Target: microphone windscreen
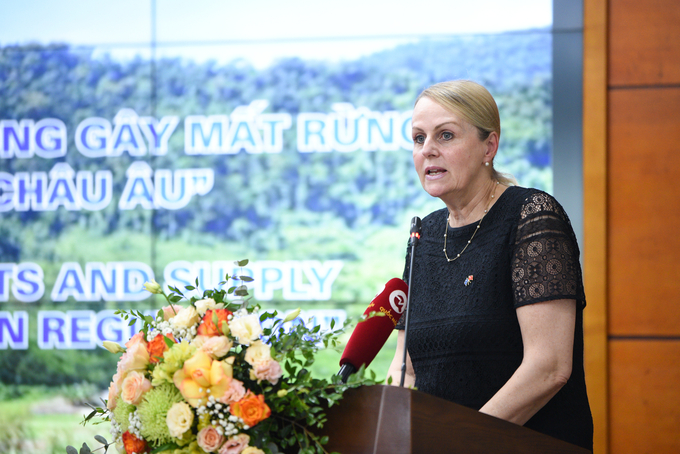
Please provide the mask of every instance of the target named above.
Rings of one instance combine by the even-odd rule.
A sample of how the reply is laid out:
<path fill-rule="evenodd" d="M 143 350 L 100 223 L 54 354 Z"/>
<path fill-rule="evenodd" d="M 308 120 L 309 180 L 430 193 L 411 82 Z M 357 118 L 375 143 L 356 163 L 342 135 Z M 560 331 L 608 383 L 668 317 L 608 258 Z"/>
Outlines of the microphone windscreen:
<path fill-rule="evenodd" d="M 358 369 L 363 365 L 368 366 L 386 342 L 402 314 L 406 306 L 408 287 L 404 281 L 396 277 L 387 282 L 382 291 L 376 295 L 364 312 L 365 317 L 374 312 L 383 313 L 383 316 L 375 315 L 358 323 L 353 332 L 345 348 L 340 361 L 341 366 L 348 363 Z"/>

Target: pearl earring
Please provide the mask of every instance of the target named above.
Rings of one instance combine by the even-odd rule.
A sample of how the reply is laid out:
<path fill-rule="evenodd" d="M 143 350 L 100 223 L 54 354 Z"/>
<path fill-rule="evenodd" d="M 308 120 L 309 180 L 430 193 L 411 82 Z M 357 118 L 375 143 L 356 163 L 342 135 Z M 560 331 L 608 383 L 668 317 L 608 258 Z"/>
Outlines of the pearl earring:
<path fill-rule="evenodd" d="M 483 164 L 487 167 L 489 166 L 489 162 L 488 161 Z"/>

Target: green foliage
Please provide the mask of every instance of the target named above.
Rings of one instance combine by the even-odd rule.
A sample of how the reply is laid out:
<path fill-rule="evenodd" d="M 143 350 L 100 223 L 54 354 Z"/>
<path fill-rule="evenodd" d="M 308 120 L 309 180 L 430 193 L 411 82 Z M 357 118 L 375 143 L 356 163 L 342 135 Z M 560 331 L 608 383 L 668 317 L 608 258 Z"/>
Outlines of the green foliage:
<path fill-rule="evenodd" d="M 24 418 L 19 418 L 15 417 L 11 418 L 6 418 L 5 415 L 0 415 L 0 427 L 3 427 L 0 431 L 0 452 L 7 454 L 17 454 L 25 452 L 27 441 L 32 437 L 29 429 L 27 426 Z"/>
<path fill-rule="evenodd" d="M 423 40 L 353 61 L 330 63 L 283 59 L 266 68 L 257 69 L 242 61 L 226 64 L 204 63 L 168 58 L 151 61 L 139 58 L 124 62 L 94 57 L 91 50 L 63 45 L 0 46 L 0 119 L 58 118 L 65 122 L 68 132 L 68 154 L 62 159 L 76 171 L 110 169 L 114 179 L 114 200 L 102 211 L 4 212 L 0 226 L 0 262 L 35 261 L 44 271 L 47 287 L 55 280 L 63 262 L 104 262 L 136 260 L 150 264 L 158 277 L 172 260 L 211 260 L 246 255 L 259 260 L 342 260 L 345 266 L 333 285 L 331 301 L 289 302 L 276 292 L 271 304 L 278 309 L 304 304 L 303 308 L 340 308 L 357 317 L 382 283 L 401 274 L 406 248 L 406 226 L 413 215 L 423 216 L 442 204 L 424 193 L 413 169 L 411 151 L 332 153 L 298 153 L 295 124 L 284 133 L 284 148 L 280 154 L 189 156 L 184 153 L 183 125 L 171 136 L 168 155 L 143 157 L 156 169 L 211 168 L 216 173 L 214 190 L 180 210 L 118 210 L 118 201 L 130 164 L 140 158 L 127 155 L 92 160 L 78 152 L 72 137 L 81 120 L 96 116 L 112 120 L 121 108 L 132 108 L 141 116 L 226 114 L 259 98 L 269 101 L 268 113 L 330 112 L 335 102 L 348 102 L 377 111 L 410 110 L 419 91 L 434 82 L 457 78 L 475 79 L 488 87 L 499 103 L 503 129 L 496 167 L 514 174 L 522 185 L 551 190 L 550 148 L 552 139 L 551 32 L 542 30 L 527 33 L 463 36 Z M 32 332 L 28 350 L 0 352 L 0 384 L 62 385 L 84 382 L 107 388 L 116 358 L 102 350 L 40 350 Z M 92 310 L 133 308 L 130 317 L 145 320 L 142 310 L 159 308 L 160 297 L 134 303 L 78 302 L 52 302 L 48 290 L 42 300 L 28 306 L 11 298 L 2 310 L 28 310 L 34 331 L 37 310 L 48 308 L 57 310 L 88 309 Z M 0 172 L 50 172 L 54 159 L 2 159 Z M 331 349 L 320 352 L 309 369 L 313 377 L 329 377 L 337 368 L 337 354 Z M 381 375 L 391 355 L 389 343 L 372 367 Z"/>
<path fill-rule="evenodd" d="M 205 290 L 201 296 L 185 297 L 183 290 L 170 286 L 170 294 L 146 284 L 147 290 L 159 293 L 170 303 L 196 306 L 199 300 L 212 299 L 214 304 L 231 311 L 224 316 L 259 314 L 259 321 L 262 327 L 259 339 L 268 349 L 272 359 L 282 367 L 282 376 L 272 379 L 259 379 L 254 373 L 253 365 L 248 363 L 248 348 L 253 339 L 242 345 L 240 336 L 231 340 L 234 346 L 220 356 L 224 362 L 228 361 L 233 379 L 239 380 L 248 391 L 247 397 L 252 395 L 261 397 L 272 413 L 255 423 L 252 427 L 241 425 L 238 431 L 250 435 L 250 444 L 269 454 L 280 451 L 316 454 L 325 454 L 328 437 L 315 434 L 327 422 L 326 411 L 340 401 L 344 392 L 348 389 L 378 383 L 375 373 L 362 367 L 344 383 L 339 375 L 332 375 L 330 379 L 317 378 L 310 372 L 319 351 L 338 348 L 341 344 L 340 337 L 351 323 L 349 320 L 339 327 L 332 323 L 330 331 L 322 331 L 320 326 L 310 326 L 304 323 L 293 323 L 299 315 L 299 309 L 281 318 L 277 311 L 260 312 L 260 304 L 251 304 L 247 289 L 242 283 L 253 280 L 247 276 L 227 274 L 217 289 Z M 116 397 L 116 405 L 113 411 L 100 407 L 92 407 L 92 411 L 84 418 L 83 424 L 98 419 L 115 421 L 121 433 L 130 430 L 130 415 L 137 413 L 141 421 L 141 434 L 156 452 L 178 448 L 166 427 L 165 419 L 173 403 L 184 400 L 175 384 L 163 380 L 144 395 L 144 400 L 137 405 L 126 404 L 120 396 Z M 186 346 L 190 355 L 182 357 L 181 362 L 171 367 L 175 370 L 192 357 L 197 348 L 175 334 L 175 340 L 155 365 L 150 364 L 146 373 L 152 377 L 175 361 L 172 353 L 179 347 Z M 206 403 L 197 404 L 194 429 L 198 430 L 210 424 L 216 412 L 225 411 L 219 401 L 206 399 Z M 139 319 L 145 336 L 164 322 L 160 312 L 157 320 L 137 310 L 117 310 L 117 314 L 132 324 Z M 190 428 L 181 438 L 189 444 L 179 450 L 194 449 L 196 435 Z M 193 292 L 200 283 L 196 279 L 196 285 L 186 285 L 184 290 Z M 90 448 L 84 443 L 79 453 L 88 454 Z M 237 284 L 225 289 L 224 284 L 233 279 Z M 217 314 L 213 312 L 212 324 L 219 326 Z M 228 336 L 229 326 L 222 324 L 223 335 Z M 242 267 L 248 264 L 247 259 L 234 263 Z M 66 449 L 69 454 L 77 451 L 69 445 Z M 106 450 L 109 445 L 104 439 L 102 448 Z M 230 295 L 240 296 L 237 300 L 230 299 Z M 190 328 L 194 332 L 201 322 Z M 173 375 L 165 370 L 167 376 Z"/>
<path fill-rule="evenodd" d="M 377 111 L 409 110 L 418 92 L 431 83 L 454 78 L 470 78 L 485 84 L 498 99 L 504 128 L 496 166 L 515 175 L 522 185 L 550 190 L 551 96 L 551 40 L 548 30 L 529 33 L 467 36 L 419 41 L 350 62 L 325 63 L 283 58 L 268 68 L 256 69 L 240 62 L 221 65 L 163 58 L 155 62 L 157 79 L 150 79 L 152 62 L 139 58 L 125 62 L 93 57 L 89 51 L 65 46 L 8 46 L 0 49 L 0 118 L 60 118 L 69 130 L 67 162 L 75 170 L 111 169 L 114 177 L 114 200 L 105 210 L 90 212 L 57 211 L 36 213 L 10 212 L 3 214 L 0 241 L 2 260 L 11 262 L 25 256 L 39 262 L 83 261 L 98 251 L 67 247 L 61 236 L 73 229 L 87 232 L 92 241 L 115 235 L 119 255 L 136 257 L 159 269 L 165 262 L 154 263 L 153 244 L 176 240 L 194 246 L 233 243 L 259 259 L 291 258 L 303 247 L 309 259 L 342 259 L 349 263 L 362 263 L 355 244 L 366 245 L 365 237 L 399 225 L 415 214 L 424 215 L 430 202 L 413 171 L 410 151 L 299 154 L 297 150 L 295 123 L 285 133 L 282 153 L 254 155 L 242 152 L 234 155 L 189 156 L 184 153 L 183 125 L 171 136 L 168 155 L 151 157 L 152 167 L 169 169 L 207 167 L 215 171 L 215 185 L 212 191 L 181 210 L 119 210 L 116 203 L 130 163 L 138 159 L 127 155 L 92 160 L 77 152 L 72 137 L 77 126 L 84 118 L 96 116 L 112 119 L 121 108 L 132 108 L 140 115 L 165 115 L 226 114 L 257 99 L 267 99 L 271 113 L 330 112 L 334 102 L 348 102 Z M 49 171 L 54 162 L 38 159 L 3 160 L 3 172 Z M 151 92 L 156 92 L 156 105 L 150 105 Z M 57 274 L 46 274 L 47 283 Z"/>
<path fill-rule="evenodd" d="M 93 450 L 84 442 L 79 450 L 70 445 L 66 447 L 66 454 L 90 454 L 93 452 L 99 451 L 103 449 L 102 453 L 107 453 L 109 447 L 113 445 L 113 443 L 109 443 L 105 438 L 99 435 L 95 435 L 94 437 L 97 442 L 101 444 L 101 446 Z"/>
<path fill-rule="evenodd" d="M 84 383 L 97 385 L 101 389 L 107 387 L 110 380 L 110 375 L 108 371 L 115 367 L 115 359 L 107 352 L 100 349 L 93 351 L 67 350 L 45 350 L 38 348 L 36 343 L 30 341 L 28 350 L 5 350 L 0 353 L 0 382 L 5 384 L 24 385 L 46 385 L 54 387 Z"/>

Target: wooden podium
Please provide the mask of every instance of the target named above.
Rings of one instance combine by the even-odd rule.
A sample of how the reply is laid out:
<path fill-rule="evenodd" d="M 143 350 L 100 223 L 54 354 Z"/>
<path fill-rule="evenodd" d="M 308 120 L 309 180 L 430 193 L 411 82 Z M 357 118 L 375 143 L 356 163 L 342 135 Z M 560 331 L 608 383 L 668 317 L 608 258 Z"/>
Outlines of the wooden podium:
<path fill-rule="evenodd" d="M 320 434 L 329 436 L 330 440 L 325 448 L 329 453 L 336 451 L 342 454 L 413 454 L 420 453 L 511 454 L 544 453 L 567 454 L 588 454 L 588 450 L 537 432 L 421 392 L 393 386 L 371 386 L 348 390 L 340 402 L 328 410 L 328 421 Z"/>

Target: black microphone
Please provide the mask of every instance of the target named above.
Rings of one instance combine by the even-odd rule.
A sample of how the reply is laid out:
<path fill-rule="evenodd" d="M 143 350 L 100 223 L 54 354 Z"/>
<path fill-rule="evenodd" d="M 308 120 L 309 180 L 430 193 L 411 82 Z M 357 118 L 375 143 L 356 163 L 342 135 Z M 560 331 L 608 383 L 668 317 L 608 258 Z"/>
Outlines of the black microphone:
<path fill-rule="evenodd" d="M 385 284 L 384 289 L 375 296 L 364 312 L 364 316 L 369 316 L 372 312 L 381 313 L 382 316 L 375 315 L 359 322 L 355 328 L 343 352 L 340 362 L 341 368 L 338 373 L 344 383 L 352 373 L 356 372 L 362 365 L 368 366 L 386 342 L 393 330 L 405 308 L 408 290 L 405 282 L 397 278 L 393 278 Z"/>
<path fill-rule="evenodd" d="M 412 218 L 410 228 L 410 233 L 409 246 L 413 247 L 417 246 L 421 236 L 422 228 L 422 223 L 419 217 L 416 216 Z M 410 276 L 409 279 L 410 281 Z"/>
<path fill-rule="evenodd" d="M 411 247 L 410 254 L 409 274 L 407 284 L 409 291 L 407 294 L 405 322 L 404 327 L 404 350 L 401 370 L 400 387 L 404 387 L 408 346 L 408 332 L 409 324 L 410 302 L 412 279 L 412 275 L 414 263 L 415 249 L 419 242 L 422 232 L 422 223 L 419 217 L 416 216 L 411 219 L 409 246 Z"/>

